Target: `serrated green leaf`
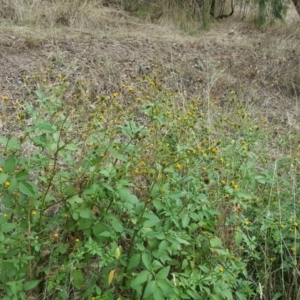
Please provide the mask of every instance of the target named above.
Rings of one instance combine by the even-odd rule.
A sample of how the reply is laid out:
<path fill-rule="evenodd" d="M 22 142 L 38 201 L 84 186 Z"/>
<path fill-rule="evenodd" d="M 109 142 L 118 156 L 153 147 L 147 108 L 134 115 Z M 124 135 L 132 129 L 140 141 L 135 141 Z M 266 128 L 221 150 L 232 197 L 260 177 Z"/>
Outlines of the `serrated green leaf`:
<path fill-rule="evenodd" d="M 163 280 L 161 279 L 166 279 L 168 275 L 170 270 L 170 266 L 168 266 L 162 269 L 157 273 L 155 277 L 157 278 L 155 279 Z"/>
<path fill-rule="evenodd" d="M 24 181 L 20 181 L 18 186 L 21 193 L 22 193 L 30 197 L 34 197 L 35 195 L 35 185 L 32 183 L 31 183 Z"/>
<path fill-rule="evenodd" d="M 187 215 L 189 214 L 185 214 L 182 219 L 182 224 L 183 228 L 185 228 L 189 225 L 190 219 L 191 218 Z"/>
<path fill-rule="evenodd" d="M 150 295 L 154 293 L 155 289 L 157 288 L 156 283 L 155 281 L 151 281 L 147 284 L 144 294 L 144 298 L 146 298 Z"/>
<path fill-rule="evenodd" d="M 71 277 L 73 286 L 77 289 L 80 289 L 82 286 L 84 282 L 84 276 L 81 270 L 76 270 L 71 273 Z"/>
<path fill-rule="evenodd" d="M 237 245 L 240 245 L 243 239 L 243 234 L 239 231 L 237 230 L 235 233 L 235 241 Z"/>
<path fill-rule="evenodd" d="M 199 268 L 205 273 L 209 273 L 210 272 L 209 268 L 204 265 L 200 265 Z"/>
<path fill-rule="evenodd" d="M 147 281 L 151 278 L 151 275 L 149 271 L 148 270 L 144 270 L 136 276 L 132 281 L 131 279 L 130 285 L 133 289 L 137 289 L 143 283 Z"/>
<path fill-rule="evenodd" d="M 218 237 L 211 239 L 210 242 L 211 247 L 214 248 L 222 247 L 222 240 L 219 238 Z"/>
<path fill-rule="evenodd" d="M 129 262 L 128 266 L 128 270 L 130 270 L 136 267 L 140 264 L 141 258 L 141 254 L 136 254 L 132 256 Z"/>
<path fill-rule="evenodd" d="M 189 245 L 191 244 L 187 241 L 179 237 L 176 238 L 176 239 L 180 244 Z"/>
<path fill-rule="evenodd" d="M 16 164 L 16 160 L 15 160 L 14 156 L 11 156 L 5 161 L 4 166 L 4 171 L 9 174 L 11 174 L 15 169 Z"/>
<path fill-rule="evenodd" d="M 139 201 L 137 197 L 131 193 L 130 189 L 126 188 L 118 188 L 119 195 L 121 200 L 125 202 L 129 202 L 130 203 L 135 204 L 139 203 Z"/>
<path fill-rule="evenodd" d="M 2 173 L 1 171 L 0 176 L 0 184 L 2 184 L 6 182 L 8 177 L 8 174 Z"/>
<path fill-rule="evenodd" d="M 1 232 L 4 233 L 10 232 L 16 228 L 17 227 L 16 223 L 5 223 L 7 224 L 2 224 L 1 227 Z"/>
<path fill-rule="evenodd" d="M 67 200 L 68 203 L 72 206 L 76 204 L 84 202 L 83 201 L 83 199 L 77 195 L 74 196 Z"/>
<path fill-rule="evenodd" d="M 18 150 L 20 147 L 20 143 L 18 138 L 14 137 L 10 139 L 7 144 L 7 148 L 8 152 L 10 150 Z"/>
<path fill-rule="evenodd" d="M 153 295 L 153 299 L 156 300 L 165 300 L 164 294 L 163 293 L 161 289 L 157 287 L 154 292 Z"/>
<path fill-rule="evenodd" d="M 15 176 L 18 181 L 21 181 L 27 179 L 29 177 L 29 173 L 25 171 L 21 171 L 17 173 L 16 174 Z"/>
<path fill-rule="evenodd" d="M 90 228 L 93 223 L 93 220 L 88 218 L 83 218 L 79 220 L 78 230 L 83 230 L 85 229 Z"/>
<path fill-rule="evenodd" d="M 80 207 L 79 213 L 80 217 L 84 219 L 88 219 L 90 218 L 92 214 L 91 209 L 90 209 L 86 207 Z"/>
<path fill-rule="evenodd" d="M 39 284 L 40 280 L 33 280 L 31 281 L 27 281 L 24 285 L 24 289 L 25 291 L 29 291 L 33 289 Z"/>
<path fill-rule="evenodd" d="M 151 258 L 150 254 L 149 254 L 145 252 L 145 253 L 142 254 L 142 261 L 145 267 L 149 270 L 151 270 Z"/>

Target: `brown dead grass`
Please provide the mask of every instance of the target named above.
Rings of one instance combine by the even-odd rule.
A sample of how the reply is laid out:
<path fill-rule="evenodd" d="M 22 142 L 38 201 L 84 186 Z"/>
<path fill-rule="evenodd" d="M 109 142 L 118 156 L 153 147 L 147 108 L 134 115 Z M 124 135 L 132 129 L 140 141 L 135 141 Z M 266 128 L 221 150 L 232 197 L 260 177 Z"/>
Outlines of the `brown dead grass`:
<path fill-rule="evenodd" d="M 300 117 L 299 106 L 300 84 L 300 29 L 294 26 L 282 24 L 260 31 L 247 21 L 241 22 L 236 19 L 229 19 L 213 23 L 209 31 L 199 31 L 193 36 L 188 36 L 172 23 L 160 20 L 160 25 L 148 23 L 131 16 L 121 10 L 101 6 L 98 1 L 24 1 L 23 5 L 17 1 L 1 0 L 0 19 L 0 63 L 1 67 L 0 80 L 2 94 L 7 94 L 13 99 L 27 101 L 35 98 L 21 80 L 24 76 L 43 75 L 48 67 L 58 74 L 63 74 L 73 83 L 75 91 L 78 79 L 83 78 L 87 80 L 88 88 L 91 95 L 106 95 L 118 91 L 123 80 L 134 79 L 155 70 L 159 70 L 158 78 L 168 86 L 192 97 L 200 97 L 204 98 L 215 97 L 224 108 L 228 94 L 233 90 L 256 111 L 261 114 L 275 126 L 298 129 Z M 1 114 L 8 113 L 1 108 Z M 199 84 L 202 88 L 199 96 Z M 14 113 L 13 106 L 9 112 Z"/>

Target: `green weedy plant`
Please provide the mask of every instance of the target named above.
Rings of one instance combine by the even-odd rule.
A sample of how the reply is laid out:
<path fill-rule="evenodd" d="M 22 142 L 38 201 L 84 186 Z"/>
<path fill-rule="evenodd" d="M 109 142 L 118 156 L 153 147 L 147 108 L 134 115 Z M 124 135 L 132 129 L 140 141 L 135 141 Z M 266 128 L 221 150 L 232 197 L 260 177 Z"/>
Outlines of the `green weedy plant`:
<path fill-rule="evenodd" d="M 258 126 L 248 126 L 252 119 L 234 91 L 230 97 L 232 110 L 218 117 L 216 103 L 212 100 L 201 104 L 200 99 L 182 99 L 179 94 L 162 85 L 155 74 L 122 85 L 122 90 L 110 96 L 95 97 L 94 109 L 89 109 L 89 100 L 83 92 L 84 84 L 78 84 L 78 90 L 72 97 L 83 102 L 75 108 L 64 99 L 70 94 L 68 81 L 61 79 L 51 85 L 42 85 L 36 92 L 36 101 L 25 105 L 25 116 L 19 120 L 22 133 L 19 137 L 1 136 L 0 141 L 3 150 L 0 162 L 0 192 L 2 208 L 0 219 L 0 287 L 2 299 L 25 299 L 30 296 L 58 299 L 76 298 L 85 299 L 250 299 L 259 295 L 258 286 L 266 289 L 281 280 L 287 283 L 297 281 L 297 248 L 292 246 L 298 243 L 298 230 L 296 202 L 292 208 L 286 204 L 289 211 L 277 210 L 282 193 L 289 198 L 290 179 L 275 180 L 276 172 L 267 171 L 266 162 L 271 162 L 266 152 L 256 152 L 256 148 L 264 136 Z M 212 114 L 218 133 L 207 122 L 206 114 L 202 112 L 201 106 L 209 111 L 210 123 Z M 298 162 L 296 156 L 290 160 L 283 160 L 280 164 L 283 169 Z M 276 293 L 282 293 L 287 289 L 283 285 Z M 295 170 L 293 177 L 296 183 L 299 174 Z M 281 225 L 291 223 L 287 231 Z M 294 199 L 300 195 L 294 188 Z M 294 276 L 285 277 L 293 271 Z"/>

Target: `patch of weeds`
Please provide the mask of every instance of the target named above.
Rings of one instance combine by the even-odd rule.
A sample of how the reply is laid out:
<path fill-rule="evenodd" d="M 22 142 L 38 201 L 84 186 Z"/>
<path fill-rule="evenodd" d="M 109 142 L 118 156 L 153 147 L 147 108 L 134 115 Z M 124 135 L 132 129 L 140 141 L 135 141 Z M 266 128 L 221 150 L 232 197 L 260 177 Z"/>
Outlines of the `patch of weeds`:
<path fill-rule="evenodd" d="M 263 120 L 252 115 L 235 91 L 227 97 L 231 108 L 220 113 L 217 100 L 190 99 L 164 86 L 155 73 L 123 83 L 119 90 L 109 95 L 90 95 L 82 78 L 73 91 L 66 77 L 48 70 L 47 77 L 24 78 L 24 84 L 36 81 L 35 101 L 16 106 L 23 114 L 13 122 L 20 136 L 0 135 L 2 149 L 0 163 L 0 195 L 1 199 L 0 232 L 0 282 L 2 299 L 25 299 L 32 294 L 63 299 L 74 296 L 87 299 L 250 299 L 262 294 L 278 296 L 286 291 L 293 299 L 298 290 L 284 288 L 298 281 L 299 261 L 299 149 L 293 149 L 293 155 L 273 160 L 266 143 L 267 127 Z M 12 98 L 3 94 L 4 111 L 9 111 Z M 277 286 L 271 292 L 266 289 L 271 286 Z"/>

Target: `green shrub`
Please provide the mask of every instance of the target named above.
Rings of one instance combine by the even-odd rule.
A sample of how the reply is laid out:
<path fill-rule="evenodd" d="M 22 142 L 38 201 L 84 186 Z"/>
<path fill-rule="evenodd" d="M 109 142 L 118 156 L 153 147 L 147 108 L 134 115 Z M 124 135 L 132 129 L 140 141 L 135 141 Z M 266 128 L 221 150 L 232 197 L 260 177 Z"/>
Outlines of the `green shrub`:
<path fill-rule="evenodd" d="M 299 192 L 295 184 L 299 178 L 299 154 L 273 160 L 266 145 L 265 123 L 255 122 L 235 92 L 228 96 L 229 108 L 220 116 L 215 100 L 190 99 L 160 83 L 155 73 L 123 84 L 120 90 L 108 96 L 90 95 L 79 82 L 77 92 L 70 94 L 70 83 L 60 75 L 50 84 L 41 82 L 36 92 L 36 101 L 22 105 L 17 118 L 19 136 L 1 135 L 0 140 L 3 149 L 0 164 L 0 192 L 2 209 L 0 217 L 0 287 L 2 299 L 25 299 L 29 296 L 43 296 L 47 299 L 65 299 L 69 297 L 85 299 L 251 299 L 262 293 L 273 294 L 267 288 L 276 282 L 275 297 L 285 292 L 285 287 L 277 283 L 284 281 L 286 285 L 298 280 L 299 235 L 297 219 Z M 3 95 L 4 106 L 10 101 L 9 96 Z M 289 172 L 289 176 L 279 176 L 279 172 Z M 295 288 L 289 295 L 295 295 Z"/>

